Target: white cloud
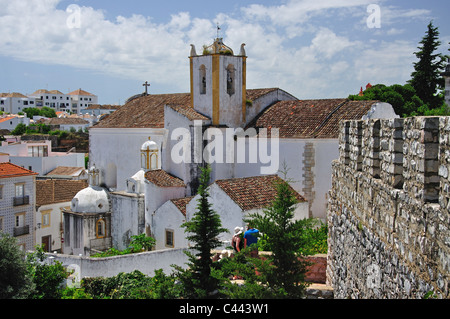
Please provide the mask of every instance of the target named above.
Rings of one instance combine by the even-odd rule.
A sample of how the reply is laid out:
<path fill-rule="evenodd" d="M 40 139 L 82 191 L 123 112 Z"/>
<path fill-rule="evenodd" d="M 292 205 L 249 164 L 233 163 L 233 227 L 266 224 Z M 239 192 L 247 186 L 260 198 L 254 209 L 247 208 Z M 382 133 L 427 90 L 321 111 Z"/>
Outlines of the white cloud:
<path fill-rule="evenodd" d="M 326 28 L 321 28 L 312 41 L 312 48 L 317 52 L 324 55 L 328 59 L 332 57 L 337 53 L 349 47 L 355 45 L 349 41 L 346 37 L 338 36 L 330 30 Z"/>
<path fill-rule="evenodd" d="M 356 78 L 362 82 L 367 81 L 373 84 L 380 83 L 388 85 L 398 83 L 399 78 L 408 79 L 412 70 L 415 57 L 413 54 L 417 46 L 405 41 L 395 41 L 393 42 L 383 42 L 377 47 L 368 47 L 360 52 L 362 53 L 354 60 L 354 67 Z"/>
<path fill-rule="evenodd" d="M 347 18 L 350 29 L 356 22 L 360 24 L 362 15 L 366 13 L 365 7 L 374 0 L 324 1 L 311 0 L 291 1 L 279 6 L 250 5 L 243 8 L 238 15 L 219 14 L 211 20 L 193 17 L 191 12 L 173 13 L 167 23 L 154 23 L 151 18 L 143 15 L 119 16 L 113 21 L 107 20 L 102 11 L 87 7 L 80 7 L 80 27 L 70 28 L 67 23 L 70 13 L 56 7 L 61 3 L 57 0 L 28 0 L 16 1 L 0 0 L 0 55 L 47 64 L 58 64 L 87 69 L 125 78 L 156 82 L 173 87 L 173 92 L 189 90 L 189 72 L 187 58 L 190 51 L 189 43 L 195 44 L 199 54 L 203 45 L 212 43 L 215 33 L 215 22 L 221 20 L 223 41 L 237 52 L 241 43 L 246 43 L 248 82 L 250 88 L 278 86 L 301 98 L 344 97 L 353 92 L 348 92 L 348 86 L 359 88 L 366 81 L 376 83 L 408 76 L 411 55 L 416 46 L 406 42 L 385 42 L 376 48 L 378 41 L 362 41 L 350 33 L 343 34 L 333 29 L 331 25 L 321 26 L 319 14 L 332 21 L 335 12 L 339 13 L 337 18 L 340 23 Z M 400 12 L 403 17 L 419 17 L 424 12 L 404 10 Z M 384 12 L 391 21 L 394 12 L 392 8 Z M 397 28 L 393 27 L 387 32 L 398 33 Z"/>

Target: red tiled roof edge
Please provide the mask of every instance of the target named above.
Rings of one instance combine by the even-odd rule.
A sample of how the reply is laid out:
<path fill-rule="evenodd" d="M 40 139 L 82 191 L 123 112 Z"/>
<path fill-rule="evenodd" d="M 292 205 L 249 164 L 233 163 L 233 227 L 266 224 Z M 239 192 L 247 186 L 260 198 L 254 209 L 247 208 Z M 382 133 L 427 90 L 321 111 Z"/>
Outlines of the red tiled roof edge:
<path fill-rule="evenodd" d="M 183 181 L 179 178 L 161 169 L 156 169 L 158 170 L 151 170 L 146 172 L 145 175 L 146 180 L 154 184 L 159 187 L 185 187 L 185 185 Z"/>
<path fill-rule="evenodd" d="M 5 163 L 0 163 L 0 178 L 9 178 L 22 176 L 37 175 L 39 174 L 37 173 L 32 171 L 24 168 L 15 164 L 8 162 L 3 162 Z"/>
<path fill-rule="evenodd" d="M 218 180 L 215 182 L 239 207 L 244 210 L 256 209 L 269 207 L 276 197 L 277 192 L 275 184 L 277 182 L 286 182 L 277 175 L 266 175 L 264 176 L 259 176 L 240 178 L 235 178 L 222 180 Z M 304 202 L 307 200 L 289 185 L 292 192 L 299 202 Z"/>

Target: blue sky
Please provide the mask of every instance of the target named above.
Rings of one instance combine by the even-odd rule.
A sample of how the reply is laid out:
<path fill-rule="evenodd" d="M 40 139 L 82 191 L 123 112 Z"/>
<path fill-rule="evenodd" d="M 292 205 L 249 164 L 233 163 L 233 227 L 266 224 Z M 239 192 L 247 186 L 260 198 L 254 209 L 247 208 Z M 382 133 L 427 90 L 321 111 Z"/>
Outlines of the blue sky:
<path fill-rule="evenodd" d="M 247 61 L 247 88 L 280 87 L 301 99 L 345 97 L 358 92 L 360 87 L 368 83 L 403 84 L 409 79 L 416 59 L 414 54 L 430 20 L 440 29 L 441 53 L 449 54 L 450 30 L 450 2 L 442 0 L 417 1 L 361 0 L 294 0 L 214 1 L 194 0 L 190 1 L 94 0 L 0 0 L 0 92 L 31 93 L 38 89 L 60 90 L 65 93 L 80 88 L 98 95 L 100 104 L 121 104 L 131 95 L 143 92 L 142 82 L 151 82 L 150 93 L 189 92 L 189 77 L 188 58 L 191 42 L 200 52 L 202 45 L 212 43 L 216 34 L 216 22 L 221 26 L 220 34 L 226 44 L 238 51 L 241 43 L 246 43 Z M 369 22 L 380 22 L 379 28 Z M 379 8 L 379 15 L 371 9 Z"/>

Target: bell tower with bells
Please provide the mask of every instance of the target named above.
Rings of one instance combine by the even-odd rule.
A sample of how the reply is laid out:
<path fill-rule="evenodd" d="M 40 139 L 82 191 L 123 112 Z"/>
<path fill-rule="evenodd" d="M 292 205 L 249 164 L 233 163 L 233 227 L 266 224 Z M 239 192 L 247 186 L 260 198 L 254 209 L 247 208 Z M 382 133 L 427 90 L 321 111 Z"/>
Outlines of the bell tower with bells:
<path fill-rule="evenodd" d="M 246 57 L 244 48 L 245 44 L 241 45 L 240 51 L 239 55 L 235 55 L 232 49 L 224 44 L 222 39 L 218 35 L 213 44 L 207 46 L 203 46 L 201 54 L 197 54 L 195 46 L 191 43 L 190 64 L 190 71 L 191 105 L 195 110 L 211 119 L 214 126 L 242 127 L 245 126 L 246 116 Z"/>

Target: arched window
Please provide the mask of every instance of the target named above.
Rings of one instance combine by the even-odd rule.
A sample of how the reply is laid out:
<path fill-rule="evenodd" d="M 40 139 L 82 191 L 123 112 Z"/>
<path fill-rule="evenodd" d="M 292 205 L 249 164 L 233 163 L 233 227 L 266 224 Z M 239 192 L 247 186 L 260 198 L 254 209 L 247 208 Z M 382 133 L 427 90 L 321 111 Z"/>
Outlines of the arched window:
<path fill-rule="evenodd" d="M 200 94 L 206 94 L 206 69 L 205 65 L 202 64 L 199 69 L 199 88 Z"/>
<path fill-rule="evenodd" d="M 226 73 L 227 77 L 226 79 L 227 83 L 227 94 L 232 95 L 235 93 L 235 83 L 234 85 L 235 79 L 235 70 L 234 65 L 230 64 L 229 64 L 226 69 Z"/>
<path fill-rule="evenodd" d="M 96 238 L 102 238 L 106 237 L 106 223 L 104 219 L 98 219 L 96 223 Z"/>
<path fill-rule="evenodd" d="M 158 156 L 156 152 L 150 154 L 150 170 L 153 170 L 158 168 Z"/>

